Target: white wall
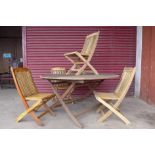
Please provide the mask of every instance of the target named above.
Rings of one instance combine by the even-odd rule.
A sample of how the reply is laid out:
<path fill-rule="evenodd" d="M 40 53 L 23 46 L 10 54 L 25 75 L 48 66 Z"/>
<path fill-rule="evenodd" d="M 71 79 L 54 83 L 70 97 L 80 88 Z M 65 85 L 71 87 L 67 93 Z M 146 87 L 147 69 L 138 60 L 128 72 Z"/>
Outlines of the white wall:
<path fill-rule="evenodd" d="M 140 88 L 141 74 L 141 66 L 142 52 L 142 26 L 137 26 L 137 32 L 136 47 L 136 68 L 135 83 L 135 96 L 138 97 L 139 97 L 140 93 Z"/>

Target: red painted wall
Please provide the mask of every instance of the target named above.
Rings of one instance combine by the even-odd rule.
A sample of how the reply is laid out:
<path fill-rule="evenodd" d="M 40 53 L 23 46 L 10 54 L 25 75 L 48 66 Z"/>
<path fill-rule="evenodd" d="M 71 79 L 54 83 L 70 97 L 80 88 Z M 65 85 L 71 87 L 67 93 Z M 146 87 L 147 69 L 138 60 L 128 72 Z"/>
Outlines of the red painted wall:
<path fill-rule="evenodd" d="M 93 58 L 91 64 L 101 73 L 113 73 L 120 74 L 125 66 L 135 66 L 136 44 L 136 27 L 109 27 L 99 26 L 91 27 L 85 26 L 87 27 L 29 27 L 23 28 L 24 62 L 25 65 L 29 67 L 32 71 L 35 81 L 40 91 L 44 92 L 46 91 L 50 92 L 51 90 L 49 83 L 47 81 L 40 79 L 40 75 L 45 75 L 43 74 L 49 73 L 51 67 L 59 66 L 63 66 L 69 68 L 71 63 L 62 55 L 67 52 L 80 51 L 82 47 L 84 42 L 85 36 L 93 32 L 100 30 L 100 35 L 96 50 Z M 113 90 L 118 82 L 118 80 L 108 80 L 103 82 L 99 89 L 107 91 Z M 130 90 L 130 94 L 134 92 L 133 84 Z"/>
<path fill-rule="evenodd" d="M 144 25 L 143 30 L 143 37 L 142 56 L 142 60 L 141 83 L 141 98 L 149 103 L 154 104 L 155 104 L 155 94 L 154 96 L 155 88 L 155 28 L 154 26 L 146 27 Z"/>

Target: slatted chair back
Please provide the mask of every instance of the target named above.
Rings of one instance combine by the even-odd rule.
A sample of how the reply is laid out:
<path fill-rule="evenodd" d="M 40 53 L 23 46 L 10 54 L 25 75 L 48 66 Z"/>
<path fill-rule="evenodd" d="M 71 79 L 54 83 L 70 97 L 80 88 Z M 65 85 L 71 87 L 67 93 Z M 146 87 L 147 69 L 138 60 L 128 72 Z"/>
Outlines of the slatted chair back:
<path fill-rule="evenodd" d="M 29 69 L 25 68 L 14 68 L 16 69 L 11 68 L 11 70 L 16 86 L 17 89 L 20 94 L 22 94 L 23 97 L 26 97 L 37 94 L 38 92 L 38 91 L 34 83 L 31 72 Z"/>
<path fill-rule="evenodd" d="M 66 75 L 66 68 L 62 67 L 54 67 L 52 68 L 51 69 L 51 74 L 56 75 Z M 54 84 L 57 88 L 58 89 L 66 89 L 67 86 L 68 88 L 68 84 L 66 83 L 60 83 L 58 84 Z M 52 82 L 58 82 L 58 80 L 52 80 Z"/>
<path fill-rule="evenodd" d="M 89 35 L 87 35 L 84 43 L 83 48 L 81 52 L 81 56 L 82 55 L 86 57 L 89 57 L 91 59 L 95 51 L 95 49 L 97 45 L 97 43 L 99 36 L 100 31 L 93 33 Z"/>
<path fill-rule="evenodd" d="M 51 68 L 51 74 L 58 75 L 65 75 L 66 73 L 66 69 L 63 67 L 55 67 Z"/>
<path fill-rule="evenodd" d="M 124 98 L 127 93 L 129 89 L 135 74 L 136 68 L 134 67 L 135 68 L 129 67 L 125 67 L 121 77 L 121 79 L 115 91 L 115 94 L 121 98 Z"/>

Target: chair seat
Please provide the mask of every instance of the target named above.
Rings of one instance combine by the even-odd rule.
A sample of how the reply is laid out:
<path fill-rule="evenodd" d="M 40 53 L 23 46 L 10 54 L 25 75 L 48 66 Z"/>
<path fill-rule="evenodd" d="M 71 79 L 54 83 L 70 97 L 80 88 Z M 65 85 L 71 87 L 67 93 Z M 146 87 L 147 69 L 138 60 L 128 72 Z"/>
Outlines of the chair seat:
<path fill-rule="evenodd" d="M 26 97 L 26 100 L 35 100 L 35 101 L 39 100 L 50 99 L 54 97 L 55 95 L 54 94 L 46 93 L 40 93 L 30 96 Z"/>
<path fill-rule="evenodd" d="M 87 54 L 82 54 L 77 51 L 74 52 L 66 53 L 65 52 L 64 56 L 75 55 L 73 56 L 77 55 L 81 55 L 85 58 L 88 58 L 90 56 Z"/>
<path fill-rule="evenodd" d="M 95 94 L 103 99 L 108 100 L 116 100 L 120 98 L 116 95 L 117 94 L 111 93 L 97 92 L 95 92 L 95 93 Z"/>

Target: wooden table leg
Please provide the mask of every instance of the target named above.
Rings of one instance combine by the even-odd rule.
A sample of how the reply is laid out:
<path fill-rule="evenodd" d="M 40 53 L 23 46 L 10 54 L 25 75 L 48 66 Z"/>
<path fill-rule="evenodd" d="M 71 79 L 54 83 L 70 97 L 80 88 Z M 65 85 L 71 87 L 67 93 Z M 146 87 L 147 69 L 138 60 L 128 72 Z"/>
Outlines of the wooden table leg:
<path fill-rule="evenodd" d="M 101 84 L 103 80 L 100 80 L 100 81 L 93 84 L 90 83 L 90 85 L 88 85 L 88 87 L 90 91 L 90 93 L 94 93 L 92 92 Z"/>
<path fill-rule="evenodd" d="M 72 120 L 78 127 L 82 128 L 82 125 L 80 123 L 72 113 L 67 106 L 63 100 L 72 90 L 75 85 L 75 83 L 72 83 L 64 93 L 60 96 L 58 92 L 57 91 L 57 90 L 53 84 L 51 83 L 53 91 L 59 101 L 62 105 L 64 109 Z"/>

